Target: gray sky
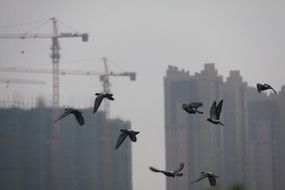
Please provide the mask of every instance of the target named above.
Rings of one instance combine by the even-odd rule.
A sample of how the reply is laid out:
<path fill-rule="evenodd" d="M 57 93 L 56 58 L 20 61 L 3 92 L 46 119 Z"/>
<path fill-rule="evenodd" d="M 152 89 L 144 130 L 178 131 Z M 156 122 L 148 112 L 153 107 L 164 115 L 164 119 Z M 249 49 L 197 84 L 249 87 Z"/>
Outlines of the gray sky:
<path fill-rule="evenodd" d="M 252 86 L 259 82 L 266 82 L 272 85 L 277 91 L 284 84 L 285 56 L 284 52 L 285 40 L 284 36 L 285 30 L 284 16 L 285 2 L 280 0 L 223 1 L 209 0 L 189 1 L 175 0 L 150 0 L 140 1 L 122 0 L 118 1 L 112 0 L 65 0 L 0 0 L 0 33 L 21 33 L 32 30 L 36 25 L 31 24 L 19 27 L 6 27 L 6 26 L 55 17 L 80 32 L 86 32 L 90 34 L 90 40 L 87 44 L 78 39 L 64 39 L 60 40 L 62 58 L 60 68 L 103 71 L 103 65 L 100 58 L 104 56 L 108 57 L 111 69 L 117 72 L 124 71 L 136 71 L 138 75 L 134 83 L 123 77 L 111 79 L 115 102 L 111 102 L 111 116 L 131 120 L 133 129 L 141 131 L 140 136 L 137 143 L 133 144 L 133 185 L 135 190 L 155 189 L 160 190 L 165 189 L 165 180 L 163 176 L 152 173 L 148 170 L 149 164 L 161 168 L 165 168 L 164 139 L 164 111 L 163 78 L 168 65 L 175 65 L 190 71 L 189 73 L 200 72 L 206 62 L 214 62 L 220 74 L 224 75 L 224 80 L 230 70 L 240 69 L 242 77 Z M 28 40 L 0 40 L 0 66 L 11 66 L 51 68 L 50 51 L 50 40 L 38 39 Z M 103 90 L 97 77 L 81 77 L 63 76 L 60 80 L 61 103 L 65 105 L 84 106 L 92 106 L 95 92 Z M 27 97 L 42 94 L 51 95 L 51 75 L 32 75 L 6 74 L 1 71 L 0 78 L 20 78 L 44 80 L 48 82 L 47 86 L 10 85 L 8 89 L 0 83 L 1 93 L 5 95 L 10 94 L 14 96 L 21 94 Z M 51 33 L 51 25 L 47 24 L 31 33 Z M 60 32 L 71 32 L 70 28 L 60 25 Z M 25 53 L 21 54 L 22 49 Z"/>

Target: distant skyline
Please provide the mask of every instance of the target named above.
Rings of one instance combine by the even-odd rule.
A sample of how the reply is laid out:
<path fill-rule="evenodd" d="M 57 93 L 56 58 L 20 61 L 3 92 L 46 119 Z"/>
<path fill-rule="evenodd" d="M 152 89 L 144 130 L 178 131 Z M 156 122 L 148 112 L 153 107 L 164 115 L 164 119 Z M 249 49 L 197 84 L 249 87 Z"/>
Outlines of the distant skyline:
<path fill-rule="evenodd" d="M 100 59 L 105 56 L 109 61 L 111 70 L 120 71 L 124 70 L 137 72 L 137 81 L 131 82 L 125 78 L 112 78 L 111 80 L 115 101 L 111 103 L 111 116 L 131 120 L 133 130 L 141 131 L 141 138 L 133 146 L 133 182 L 134 190 L 141 190 L 153 188 L 160 190 L 165 189 L 165 177 L 150 174 L 147 166 L 154 165 L 160 168 L 165 168 L 164 110 L 163 81 L 168 64 L 187 70 L 192 74 L 202 71 L 204 63 L 214 63 L 220 75 L 227 76 L 230 70 L 239 70 L 244 81 L 248 81 L 250 86 L 255 86 L 256 82 L 265 83 L 270 83 L 278 92 L 284 83 L 285 60 L 285 39 L 284 35 L 285 25 L 283 21 L 284 16 L 285 2 L 280 0 L 272 1 L 268 0 L 260 1 L 256 0 L 246 1 L 186 1 L 180 0 L 176 1 L 150 0 L 134 2 L 129 0 L 115 1 L 86 0 L 82 1 L 76 0 L 65 1 L 61 0 L 38 1 L 34 0 L 19 1 L 15 0 L 2 0 L 0 4 L 0 33 L 21 33 L 32 30 L 35 25 L 23 27 L 5 27 L 7 26 L 55 17 L 62 21 L 65 25 L 70 26 L 80 32 L 86 32 L 90 34 L 89 42 L 84 43 L 79 39 L 60 39 L 61 51 L 60 69 L 86 69 L 102 71 L 103 65 Z M 0 66 L 38 67 L 51 68 L 50 51 L 51 40 L 30 39 L 22 40 L 0 39 Z M 102 86 L 97 77 L 62 76 L 60 80 L 61 104 L 79 107 L 93 106 L 94 93 L 102 90 Z M 0 84 L 1 94 L 17 94 L 27 96 L 35 96 L 39 94 L 44 94 L 50 98 L 52 89 L 51 84 L 51 75 L 11 74 L 0 72 L 1 77 L 33 79 L 48 81 L 48 85 L 44 86 L 10 85 L 8 90 L 5 84 Z M 51 25 L 49 24 L 31 32 L 47 33 L 51 31 Z M 59 30 L 65 32 L 72 32 L 71 27 L 60 26 Z M 21 54 L 22 49 L 25 53 Z"/>
<path fill-rule="evenodd" d="M 190 184 L 202 171 L 209 171 L 214 173 L 219 176 L 217 184 L 218 188 L 227 189 L 235 183 L 239 183 L 252 190 L 279 190 L 283 185 L 284 180 L 283 176 L 285 155 L 283 138 L 285 134 L 283 116 L 285 108 L 285 85 L 279 94 L 274 94 L 272 91 L 270 96 L 266 96 L 263 92 L 259 93 L 255 87 L 250 87 L 243 81 L 239 71 L 232 71 L 225 81 L 219 76 L 214 64 L 205 64 L 204 70 L 194 75 L 190 75 L 174 66 L 169 66 L 164 80 L 165 98 L 165 108 L 166 116 L 165 120 L 167 164 L 167 168 L 170 168 L 182 159 L 185 163 L 185 173 L 184 178 L 173 180 L 167 180 L 167 189 L 188 190 L 206 189 L 209 185 L 206 179 L 194 185 Z M 225 126 L 218 126 L 208 122 L 207 121 L 213 100 L 218 102 L 223 99 L 223 103 L 220 120 Z M 202 110 L 206 114 L 200 115 L 187 113 L 180 107 L 184 103 L 194 102 L 199 101 L 203 102 Z"/>

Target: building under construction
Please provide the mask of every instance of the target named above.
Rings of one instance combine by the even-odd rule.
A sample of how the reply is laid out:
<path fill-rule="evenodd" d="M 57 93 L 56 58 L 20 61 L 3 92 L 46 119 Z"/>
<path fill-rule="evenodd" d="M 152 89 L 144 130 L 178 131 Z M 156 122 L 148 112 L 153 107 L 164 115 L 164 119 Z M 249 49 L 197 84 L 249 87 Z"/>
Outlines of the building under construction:
<path fill-rule="evenodd" d="M 120 133 L 120 128 L 130 129 L 130 122 L 123 121 L 119 119 L 106 119 L 105 111 L 92 114 L 92 109 L 84 109 L 85 126 L 80 126 L 72 115 L 68 116 L 60 121 L 59 151 L 60 155 L 58 174 L 55 175 L 52 166 L 52 145 L 53 141 L 52 136 L 52 109 L 43 107 L 33 108 L 34 109 L 25 110 L 17 108 L 0 108 L 0 189 L 13 190 L 48 190 L 53 189 L 54 181 L 54 176 L 57 177 L 56 182 L 59 190 L 89 190 L 93 189 L 108 190 L 114 189 L 119 190 L 132 190 L 132 169 L 131 146 L 130 141 L 126 140 L 117 151 L 114 149 L 117 138 Z"/>

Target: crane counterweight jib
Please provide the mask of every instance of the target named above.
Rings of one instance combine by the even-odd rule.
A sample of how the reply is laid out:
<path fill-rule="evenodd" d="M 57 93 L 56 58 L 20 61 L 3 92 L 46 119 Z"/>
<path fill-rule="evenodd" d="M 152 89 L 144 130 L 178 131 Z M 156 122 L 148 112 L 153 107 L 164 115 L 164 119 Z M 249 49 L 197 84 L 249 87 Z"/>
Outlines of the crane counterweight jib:
<path fill-rule="evenodd" d="M 124 72 L 118 73 L 110 72 L 110 74 L 108 75 L 113 76 L 129 76 L 131 81 L 137 80 L 136 79 L 136 73 L 134 72 Z"/>
<path fill-rule="evenodd" d="M 0 83 L 5 83 L 7 84 L 12 83 L 27 84 L 46 84 L 46 82 L 41 80 L 36 80 L 20 79 L 5 79 L 1 78 L 0 81 Z"/>
<path fill-rule="evenodd" d="M 131 81 L 135 81 L 136 79 L 136 73 L 132 72 L 134 73 L 130 73 L 130 79 Z"/>

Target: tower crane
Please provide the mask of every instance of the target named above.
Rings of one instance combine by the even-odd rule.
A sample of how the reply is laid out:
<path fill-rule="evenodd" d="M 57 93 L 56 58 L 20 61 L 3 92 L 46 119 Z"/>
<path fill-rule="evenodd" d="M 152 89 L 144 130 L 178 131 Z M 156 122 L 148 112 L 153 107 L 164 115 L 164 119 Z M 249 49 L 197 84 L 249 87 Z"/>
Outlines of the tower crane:
<path fill-rule="evenodd" d="M 136 80 L 136 73 L 134 72 L 125 72 L 119 73 L 109 72 L 109 70 L 107 62 L 107 58 L 105 57 L 102 58 L 104 65 L 104 69 L 105 73 L 101 75 L 100 76 L 100 81 L 104 82 L 103 83 L 103 92 L 105 93 L 109 93 L 112 91 L 110 90 L 111 84 L 109 78 L 111 76 L 126 76 L 130 77 L 131 82 L 132 81 Z M 110 105 L 109 101 L 105 99 L 104 102 L 104 109 L 106 113 L 106 118 L 110 118 Z"/>
<path fill-rule="evenodd" d="M 52 33 L 42 34 L 33 34 L 29 33 L 19 34 L 0 34 L 0 38 L 9 39 L 22 39 L 33 38 L 35 39 L 40 38 L 47 39 L 51 39 L 52 43 L 51 48 L 52 69 L 53 87 L 53 121 L 58 117 L 59 109 L 59 67 L 60 51 L 59 38 L 71 38 L 78 37 L 82 38 L 83 43 L 88 41 L 88 33 L 58 33 L 58 20 L 54 17 L 50 19 L 52 21 L 53 31 Z M 59 123 L 53 123 L 52 132 L 52 142 L 53 144 L 52 149 L 53 159 L 52 157 L 53 171 L 54 171 L 52 180 L 54 190 L 58 190 L 60 187 L 59 183 L 60 163 L 60 157 L 59 134 L 60 136 L 59 129 Z"/>
<path fill-rule="evenodd" d="M 20 34 L 0 34 L 0 38 L 7 39 L 22 39 L 33 38 L 38 39 L 36 38 L 51 39 L 52 41 L 51 49 L 52 53 L 51 52 L 52 65 L 53 87 L 53 108 L 55 112 L 54 117 L 57 118 L 57 112 L 59 105 L 59 62 L 60 56 L 61 58 L 60 51 L 59 38 L 71 38 L 78 37 L 82 38 L 83 43 L 88 41 L 88 34 L 86 33 L 59 33 L 58 30 L 58 23 L 57 19 L 53 17 L 53 18 L 49 19 L 52 21 L 53 31 L 53 33 L 37 34 L 26 33 Z"/>
<path fill-rule="evenodd" d="M 89 71 L 79 70 L 58 70 L 59 75 L 82 75 L 95 76 L 99 76 L 99 80 L 102 81 L 103 85 L 103 92 L 106 93 L 110 93 L 111 84 L 110 81 L 110 77 L 129 77 L 131 81 L 135 81 L 136 79 L 136 73 L 134 72 L 115 72 L 109 71 L 109 68 L 107 63 L 107 59 L 108 58 L 104 57 L 102 58 L 104 65 L 104 72 Z M 29 73 L 33 73 L 38 74 L 36 73 L 48 74 L 52 73 L 52 70 L 48 69 L 37 68 L 33 68 L 13 67 L 0 67 L 0 72 L 10 72 Z M 104 110 L 106 113 L 106 117 L 110 119 L 110 110 L 109 101 L 105 100 L 104 105 Z"/>

